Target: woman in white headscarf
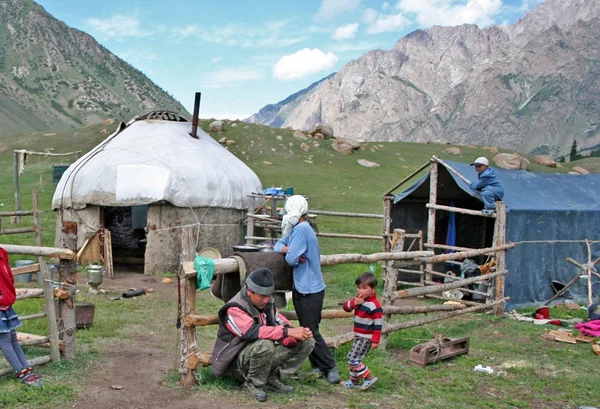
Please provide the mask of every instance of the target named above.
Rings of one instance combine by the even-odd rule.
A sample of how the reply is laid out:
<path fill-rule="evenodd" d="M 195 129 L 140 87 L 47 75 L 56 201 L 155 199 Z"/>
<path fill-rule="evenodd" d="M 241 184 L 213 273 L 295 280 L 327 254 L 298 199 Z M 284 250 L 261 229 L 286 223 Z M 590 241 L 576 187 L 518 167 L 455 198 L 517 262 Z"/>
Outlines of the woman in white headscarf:
<path fill-rule="evenodd" d="M 330 383 L 339 383 L 341 379 L 332 354 L 319 331 L 324 298 L 325 284 L 321 271 L 320 258 L 320 250 L 317 238 L 314 231 L 307 221 L 308 203 L 302 195 L 294 195 L 287 199 L 285 206 L 285 214 L 282 221 L 283 237 L 275 244 L 275 250 L 285 255 L 286 262 L 293 268 L 294 286 L 292 300 L 301 326 L 309 328 L 312 332 L 316 342 L 315 347 L 309 358 L 315 372 L 321 376 L 326 376 Z"/>

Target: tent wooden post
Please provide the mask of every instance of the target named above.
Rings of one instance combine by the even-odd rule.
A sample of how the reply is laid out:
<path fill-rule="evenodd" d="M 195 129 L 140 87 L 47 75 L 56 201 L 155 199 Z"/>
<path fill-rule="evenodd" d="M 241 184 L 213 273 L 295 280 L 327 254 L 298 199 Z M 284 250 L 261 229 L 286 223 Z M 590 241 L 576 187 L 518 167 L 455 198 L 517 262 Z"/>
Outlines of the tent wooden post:
<path fill-rule="evenodd" d="M 429 204 L 433 205 L 437 204 L 437 194 L 438 172 L 438 162 L 432 162 L 430 170 L 430 187 Z M 436 208 L 428 208 L 428 224 L 427 237 L 426 244 L 435 244 L 436 220 Z M 433 264 L 429 263 L 425 266 L 425 270 L 433 270 Z M 431 276 L 427 273 L 426 279 L 431 281 Z"/>
<path fill-rule="evenodd" d="M 493 245 L 495 247 L 505 245 L 506 225 L 506 207 L 504 203 L 500 201 L 497 204 L 496 213 L 497 217 L 496 218 L 494 230 Z M 501 275 L 496 277 L 494 282 L 495 294 L 495 299 L 499 299 L 504 298 L 504 276 Z M 499 251 L 495 253 L 496 269 L 498 271 L 504 271 L 506 268 L 506 262 L 505 251 Z M 496 315 L 503 316 L 503 304 L 496 304 L 495 311 Z"/>

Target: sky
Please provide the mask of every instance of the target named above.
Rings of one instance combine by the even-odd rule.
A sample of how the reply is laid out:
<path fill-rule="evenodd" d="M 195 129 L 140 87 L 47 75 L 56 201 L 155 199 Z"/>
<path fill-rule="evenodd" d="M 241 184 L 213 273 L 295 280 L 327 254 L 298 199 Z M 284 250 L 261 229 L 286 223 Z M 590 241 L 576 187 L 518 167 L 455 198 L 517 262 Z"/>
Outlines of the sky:
<path fill-rule="evenodd" d="M 48 12 L 69 26 L 88 33 L 107 49 L 140 70 L 192 112 L 195 92 L 202 92 L 200 118 L 244 119 L 268 104 L 275 103 L 340 69 L 346 64 L 372 49 L 390 50 L 398 40 L 414 30 L 438 25 L 449 26 L 472 22 L 482 28 L 497 24 L 511 24 L 544 0 L 216 0 L 36 0 Z"/>

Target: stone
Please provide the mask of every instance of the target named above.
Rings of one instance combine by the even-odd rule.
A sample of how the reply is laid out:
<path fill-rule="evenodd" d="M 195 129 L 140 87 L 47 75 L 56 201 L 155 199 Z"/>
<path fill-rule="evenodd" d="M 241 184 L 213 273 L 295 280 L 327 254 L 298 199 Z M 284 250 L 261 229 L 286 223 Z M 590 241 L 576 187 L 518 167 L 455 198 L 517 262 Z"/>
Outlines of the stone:
<path fill-rule="evenodd" d="M 362 166 L 371 168 L 374 167 L 378 167 L 381 165 L 375 162 L 372 162 L 368 160 L 364 159 L 360 159 L 356 161 L 358 162 L 357 163 Z"/>
<path fill-rule="evenodd" d="M 493 160 L 497 167 L 505 169 L 514 170 L 519 170 L 523 169 L 524 162 L 520 159 L 524 159 L 519 155 L 517 154 L 501 153 L 494 156 Z"/>
<path fill-rule="evenodd" d="M 219 132 L 223 131 L 223 122 L 219 120 L 218 120 L 211 122 L 209 125 L 209 131 L 212 132 Z"/>
<path fill-rule="evenodd" d="M 577 167 L 573 167 L 572 170 L 581 174 L 589 174 L 590 172 L 586 169 L 582 167 L 576 166 Z"/>
<path fill-rule="evenodd" d="M 456 147 L 452 147 L 444 149 L 444 152 L 451 155 L 460 155 L 461 153 L 461 152 L 460 148 Z"/>
<path fill-rule="evenodd" d="M 306 152 L 310 152 L 311 150 L 310 146 L 308 144 L 304 143 L 303 143 L 300 145 L 300 149 Z"/>
<path fill-rule="evenodd" d="M 302 140 L 306 140 L 307 138 L 302 132 L 301 130 L 296 130 L 293 135 L 294 137 Z"/>
<path fill-rule="evenodd" d="M 218 141 L 218 143 L 223 144 L 225 144 L 227 140 L 227 138 L 225 137 L 221 137 Z"/>
<path fill-rule="evenodd" d="M 317 124 L 308 132 L 312 137 L 317 138 L 316 134 L 321 134 L 322 136 L 321 140 L 322 139 L 330 139 L 334 137 L 334 135 L 333 128 L 330 126 L 321 124 Z"/>
<path fill-rule="evenodd" d="M 357 148 L 355 148 L 353 143 L 347 140 L 340 138 L 336 138 L 332 144 L 332 148 L 337 151 L 343 154 L 347 155 L 352 154 L 352 151 Z"/>
<path fill-rule="evenodd" d="M 535 157 L 535 162 L 538 164 L 549 167 L 556 168 L 557 166 L 557 162 L 551 157 L 547 155 L 540 155 Z"/>
<path fill-rule="evenodd" d="M 280 135 L 277 135 L 276 138 L 277 140 L 282 141 L 283 139 L 284 138 Z"/>

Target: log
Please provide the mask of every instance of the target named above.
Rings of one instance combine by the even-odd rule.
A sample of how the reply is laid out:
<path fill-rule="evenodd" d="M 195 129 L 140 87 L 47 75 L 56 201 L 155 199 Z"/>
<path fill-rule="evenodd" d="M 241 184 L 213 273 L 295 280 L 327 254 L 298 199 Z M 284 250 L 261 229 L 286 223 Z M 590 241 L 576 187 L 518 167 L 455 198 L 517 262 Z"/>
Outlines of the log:
<path fill-rule="evenodd" d="M 28 360 L 30 365 L 32 367 L 41 365 L 52 361 L 50 355 L 46 355 L 48 356 L 39 357 L 31 359 Z M 0 376 L 6 375 L 15 373 L 13 372 L 15 371 L 11 368 L 8 368 L 4 369 L 0 369 Z"/>
<path fill-rule="evenodd" d="M 510 243 L 498 246 L 480 249 L 465 251 L 453 253 L 437 255 L 435 256 L 421 259 L 420 261 L 428 264 L 432 264 L 452 260 L 462 259 L 477 256 L 479 255 L 493 253 L 499 251 L 510 249 L 515 247 L 515 243 Z"/>
<path fill-rule="evenodd" d="M 24 321 L 34 319 L 42 318 L 46 317 L 46 313 L 39 313 L 37 314 L 33 314 L 25 316 L 19 316 L 19 320 L 22 321 Z"/>
<path fill-rule="evenodd" d="M 57 318 L 59 323 L 58 332 L 65 345 L 64 358 L 71 359 L 75 357 L 75 348 L 76 326 L 74 289 L 76 285 L 77 277 L 75 254 L 77 247 L 77 230 L 78 226 L 77 222 L 69 222 L 63 221 L 60 238 L 60 242 L 63 247 L 70 250 L 72 257 L 60 260 L 59 281 L 63 283 L 63 287 L 58 287 L 68 293 L 65 299 L 59 299 L 58 305 Z"/>
<path fill-rule="evenodd" d="M 34 232 L 36 228 L 32 227 L 25 227 L 21 228 L 5 229 L 0 229 L 0 234 L 18 234 Z"/>
<path fill-rule="evenodd" d="M 472 184 L 471 183 L 469 179 L 468 179 L 443 160 L 434 155 L 433 160 L 441 164 L 458 177 L 468 185 Z"/>
<path fill-rule="evenodd" d="M 385 325 L 382 330 L 382 334 L 387 334 L 391 332 L 423 325 L 442 320 L 469 313 L 491 308 L 498 304 L 503 303 L 510 298 L 507 297 L 489 304 L 483 304 L 458 310 L 418 319 L 414 320 Z M 326 337 L 325 341 L 328 346 L 332 348 L 337 348 L 345 343 L 352 342 L 355 334 L 352 332 L 332 337 Z"/>
<path fill-rule="evenodd" d="M 308 214 L 325 215 L 334 216 L 349 217 L 366 218 L 370 218 L 383 219 L 384 216 L 380 214 L 355 213 L 349 212 L 339 212 L 333 211 L 315 210 L 311 209 Z"/>
<path fill-rule="evenodd" d="M 7 211 L 5 212 L 0 212 L 0 217 L 20 216 L 31 216 L 35 213 L 32 211 Z"/>
<path fill-rule="evenodd" d="M 364 255 L 365 254 L 345 254 L 321 255 L 321 265 L 325 266 L 346 263 L 356 263 L 371 264 L 379 261 L 388 260 L 403 260 L 407 264 L 419 264 L 423 258 L 434 255 L 434 251 L 415 251 L 411 252 L 397 252 L 393 253 L 389 252 L 376 253 Z M 235 258 L 223 258 L 214 260 L 214 274 L 233 273 L 237 273 L 239 267 Z M 193 262 L 183 262 L 183 268 L 186 278 L 192 278 L 197 276 L 193 266 Z"/>
<path fill-rule="evenodd" d="M 430 209 L 442 210 L 450 212 L 479 216 L 485 217 L 489 217 L 493 218 L 497 217 L 495 213 L 489 214 L 483 214 L 481 211 L 461 208 L 447 206 L 434 204 L 429 204 L 429 203 L 425 206 Z"/>
<path fill-rule="evenodd" d="M 431 162 L 427 162 L 419 168 L 409 175 L 402 180 L 384 194 L 384 198 L 390 196 L 392 192 L 421 172 L 421 171 L 430 166 Z"/>
<path fill-rule="evenodd" d="M 41 271 L 40 270 L 40 266 L 39 262 L 34 264 L 17 267 L 11 269 L 14 276 L 21 274 L 30 273 Z"/>
<path fill-rule="evenodd" d="M 500 271 L 494 273 L 455 281 L 450 283 L 413 288 L 401 290 L 394 293 L 396 299 L 406 298 L 429 294 L 437 293 L 451 289 L 462 287 L 466 285 L 496 277 L 501 275 L 505 275 L 509 271 Z"/>
<path fill-rule="evenodd" d="M 14 244 L 0 244 L 0 247 L 2 247 L 10 254 L 16 254 L 27 255 L 40 256 L 54 258 L 58 258 L 66 260 L 70 260 L 75 258 L 75 252 L 71 250 L 64 248 L 39 247 L 37 246 L 13 245 Z"/>
<path fill-rule="evenodd" d="M 179 370 L 180 378 L 180 385 L 189 390 L 192 386 L 196 384 L 196 379 L 192 371 L 197 365 L 197 359 L 194 357 L 197 352 L 196 332 L 194 327 L 189 327 L 181 324 L 180 320 L 185 317 L 195 314 L 196 298 L 196 290 L 197 284 L 195 279 L 188 279 L 181 268 L 178 275 L 179 284 L 178 285 L 179 296 L 178 309 L 178 324 L 180 364 Z M 184 227 L 182 231 L 181 239 L 182 247 L 181 260 L 193 264 L 193 260 L 195 255 L 195 241 L 196 235 L 193 227 Z"/>
<path fill-rule="evenodd" d="M 496 212 L 497 216 L 494 228 L 493 247 L 497 247 L 505 244 L 506 238 L 506 207 L 504 203 L 500 201 L 497 204 Z M 495 299 L 502 299 L 504 296 L 504 288 L 505 284 L 504 280 L 504 276 L 497 276 L 494 282 Z M 506 259 L 504 251 L 500 251 L 495 255 L 496 267 L 499 272 L 506 269 Z M 502 305 L 496 305 L 496 309 L 495 312 L 497 316 L 504 316 L 504 310 Z"/>
<path fill-rule="evenodd" d="M 318 237 L 341 238 L 361 239 L 368 240 L 382 240 L 382 236 L 370 235 L 351 234 L 339 233 L 328 233 L 320 232 L 316 234 Z"/>
<path fill-rule="evenodd" d="M 41 336 L 37 335 L 17 332 L 17 340 L 21 346 L 32 346 L 50 342 L 48 336 Z"/>
<path fill-rule="evenodd" d="M 40 298 L 44 296 L 44 291 L 43 289 L 33 288 L 17 288 L 16 290 L 17 298 L 15 299 L 20 300 L 30 298 Z"/>
<path fill-rule="evenodd" d="M 386 306 L 382 307 L 384 314 L 417 314 L 440 311 L 450 311 L 465 308 L 465 305 L 430 305 L 428 306 Z M 218 325 L 218 315 L 201 315 L 187 314 L 184 319 L 184 323 L 185 327 L 198 326 Z M 353 312 L 349 313 L 343 310 L 323 310 L 321 314 L 321 319 L 326 319 L 349 318 L 353 317 Z M 280 311 L 280 314 L 290 320 L 298 320 L 297 315 L 294 311 Z"/>

